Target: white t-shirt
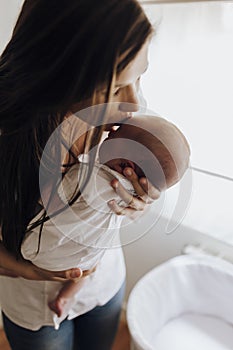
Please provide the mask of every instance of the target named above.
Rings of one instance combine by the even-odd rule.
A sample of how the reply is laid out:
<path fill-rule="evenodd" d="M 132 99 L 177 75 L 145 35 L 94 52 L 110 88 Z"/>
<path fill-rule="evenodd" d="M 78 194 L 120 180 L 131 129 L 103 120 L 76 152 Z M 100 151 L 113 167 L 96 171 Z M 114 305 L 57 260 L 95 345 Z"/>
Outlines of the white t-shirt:
<path fill-rule="evenodd" d="M 87 277 L 85 284 L 78 293 L 75 304 L 68 314 L 69 320 L 88 311 L 98 305 L 103 305 L 111 299 L 120 288 L 125 278 L 125 269 L 124 260 L 119 238 L 119 232 L 122 216 L 115 215 L 107 205 L 107 201 L 114 198 L 119 200 L 119 198 L 111 187 L 110 182 L 114 177 L 118 177 L 125 187 L 132 190 L 129 183 L 124 177 L 107 167 L 96 164 L 90 180 L 81 197 L 70 207 L 44 224 L 38 253 L 39 228 L 35 229 L 26 235 L 21 251 L 24 257 L 40 267 L 50 270 L 63 270 L 75 267 L 80 267 L 84 270 L 97 266 L 96 272 Z M 45 325 L 53 325 L 57 328 L 66 315 L 62 318 L 57 318 L 47 305 L 49 301 L 53 299 L 62 286 L 61 282 L 29 281 L 22 278 L 11 278 L 2 276 L 0 286 L 0 299 L 2 310 L 12 321 L 21 326 L 32 330 L 36 330 Z M 67 173 L 58 191 L 60 198 L 64 201 L 72 194 L 77 180 L 79 165 L 75 165 Z"/>

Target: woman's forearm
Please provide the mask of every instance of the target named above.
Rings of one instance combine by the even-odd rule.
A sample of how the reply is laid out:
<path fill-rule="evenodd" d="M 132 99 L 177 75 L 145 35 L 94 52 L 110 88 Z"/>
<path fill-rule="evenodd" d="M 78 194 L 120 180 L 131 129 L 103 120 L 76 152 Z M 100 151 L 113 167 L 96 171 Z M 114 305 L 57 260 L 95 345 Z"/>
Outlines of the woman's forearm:
<path fill-rule="evenodd" d="M 4 275 L 10 277 L 21 277 L 29 280 L 52 281 L 60 281 L 75 280 L 82 276 L 82 270 L 78 268 L 69 269 L 61 271 L 50 271 L 43 269 L 39 268 L 27 260 L 21 259 L 16 259 L 11 253 L 7 251 L 1 240 L 0 243 L 0 275 Z"/>
<path fill-rule="evenodd" d="M 22 268 L 22 263 L 16 260 L 16 258 L 9 252 L 7 250 L 4 246 L 1 240 L 0 243 L 0 268 L 1 268 L 0 272 L 2 272 L 3 273 L 5 269 L 11 271 L 14 275 L 19 276 Z"/>

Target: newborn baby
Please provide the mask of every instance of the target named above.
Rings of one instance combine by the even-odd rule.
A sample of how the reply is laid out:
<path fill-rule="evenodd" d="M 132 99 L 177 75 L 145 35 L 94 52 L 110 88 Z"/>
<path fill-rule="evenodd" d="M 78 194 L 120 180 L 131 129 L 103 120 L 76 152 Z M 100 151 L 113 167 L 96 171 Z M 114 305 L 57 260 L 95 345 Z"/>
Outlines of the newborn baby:
<path fill-rule="evenodd" d="M 107 139 L 105 139 L 100 148 L 99 153 L 100 163 L 106 165 L 122 175 L 124 168 L 129 167 L 135 171 L 139 178 L 146 176 L 153 186 L 161 191 L 165 190 L 175 184 L 181 179 L 189 164 L 190 149 L 187 141 L 179 129 L 173 124 L 164 119 L 153 116 L 142 116 L 138 117 L 134 117 L 121 126 L 115 131 L 110 132 Z"/>
<path fill-rule="evenodd" d="M 126 121 L 128 124 L 123 124 L 115 131 L 110 132 L 108 136 L 101 145 L 99 151 L 99 162 L 118 173 L 123 175 L 124 168 L 132 168 L 139 178 L 146 176 L 152 185 L 156 187 L 159 191 L 163 191 L 175 184 L 180 180 L 189 166 L 190 150 L 188 143 L 181 131 L 173 124 L 164 119 L 153 116 L 138 116 Z M 59 317 L 70 308 L 74 300 L 74 296 L 81 288 L 85 280 L 84 276 L 76 282 L 67 282 L 59 292 L 55 299 L 49 303 L 50 309 L 54 311 Z M 108 215 L 116 215 L 114 212 Z"/>

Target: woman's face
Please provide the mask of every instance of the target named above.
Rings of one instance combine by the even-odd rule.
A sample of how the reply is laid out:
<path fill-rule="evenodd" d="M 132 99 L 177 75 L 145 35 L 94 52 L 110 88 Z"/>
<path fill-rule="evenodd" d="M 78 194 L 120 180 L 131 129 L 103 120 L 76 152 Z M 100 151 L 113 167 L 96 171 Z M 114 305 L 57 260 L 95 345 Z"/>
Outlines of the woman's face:
<path fill-rule="evenodd" d="M 140 79 L 143 73 L 147 70 L 148 64 L 148 52 L 149 40 L 147 40 L 140 51 L 136 56 L 123 70 L 116 78 L 116 80 L 112 96 L 110 96 L 110 101 L 108 112 L 105 120 L 107 124 L 106 127 L 106 131 L 109 131 L 115 125 L 124 121 L 128 118 L 132 117 L 132 113 L 137 111 L 139 108 L 138 92 L 140 85 Z M 74 113 L 81 110 L 91 106 L 91 99 L 79 103 L 72 108 L 72 112 Z M 105 101 L 107 90 L 104 86 L 97 93 L 98 104 L 104 103 Z"/>
<path fill-rule="evenodd" d="M 111 97 L 110 102 L 114 102 L 111 106 L 108 114 L 108 118 L 107 122 L 111 124 L 119 123 L 127 118 L 132 117 L 132 113 L 138 111 L 139 105 L 138 93 L 140 85 L 140 79 L 143 73 L 147 70 L 148 64 L 148 53 L 149 39 L 144 45 L 137 55 L 134 60 L 129 63 L 121 73 L 117 76 L 115 86 Z M 100 92 L 104 95 L 107 92 L 104 89 Z"/>

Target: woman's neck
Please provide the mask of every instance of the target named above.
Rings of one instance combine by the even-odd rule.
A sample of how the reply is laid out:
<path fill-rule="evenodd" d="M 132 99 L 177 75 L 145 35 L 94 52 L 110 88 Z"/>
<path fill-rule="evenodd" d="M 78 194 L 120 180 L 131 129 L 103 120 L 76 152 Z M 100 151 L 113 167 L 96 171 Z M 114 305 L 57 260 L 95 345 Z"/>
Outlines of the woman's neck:
<path fill-rule="evenodd" d="M 74 114 L 68 113 L 63 123 L 62 128 L 62 134 L 63 138 L 67 145 L 67 147 L 63 147 L 62 152 L 62 163 L 67 169 L 66 165 L 73 164 L 78 162 L 78 156 L 83 153 L 84 153 L 87 134 L 88 124 L 78 118 Z"/>

